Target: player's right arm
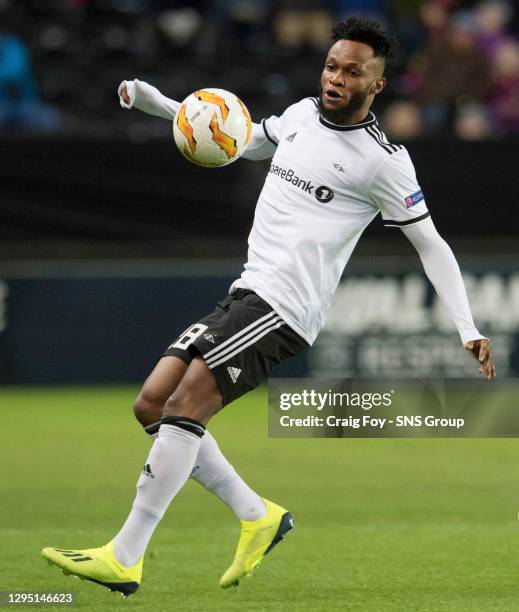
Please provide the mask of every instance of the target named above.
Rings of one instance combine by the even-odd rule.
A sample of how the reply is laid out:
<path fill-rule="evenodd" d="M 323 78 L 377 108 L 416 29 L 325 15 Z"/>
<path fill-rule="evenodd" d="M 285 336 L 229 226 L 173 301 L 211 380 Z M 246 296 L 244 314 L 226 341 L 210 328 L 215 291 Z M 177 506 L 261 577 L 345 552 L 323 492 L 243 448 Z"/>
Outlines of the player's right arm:
<path fill-rule="evenodd" d="M 131 80 L 124 80 L 119 86 L 118 91 L 121 107 L 127 110 L 135 108 L 148 114 L 170 120 L 173 120 L 177 111 L 180 106 L 180 103 L 165 96 L 156 88 L 149 84 L 137 79 Z"/>
<path fill-rule="evenodd" d="M 165 96 L 155 87 L 138 79 L 121 81 L 118 91 L 121 107 L 127 110 L 136 108 L 148 114 L 173 121 L 180 103 Z M 262 160 L 271 158 L 276 150 L 278 142 L 276 136 L 279 129 L 278 124 L 280 120 L 276 115 L 264 120 L 259 124 L 252 123 L 251 136 L 246 150 L 243 157 L 250 160 Z"/>

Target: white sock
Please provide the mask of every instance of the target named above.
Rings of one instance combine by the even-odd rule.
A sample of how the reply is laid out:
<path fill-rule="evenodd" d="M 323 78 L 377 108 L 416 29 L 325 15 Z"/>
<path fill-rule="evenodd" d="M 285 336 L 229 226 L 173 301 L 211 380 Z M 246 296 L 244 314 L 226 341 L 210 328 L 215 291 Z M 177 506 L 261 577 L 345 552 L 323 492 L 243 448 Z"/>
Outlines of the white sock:
<path fill-rule="evenodd" d="M 119 562 L 127 566 L 133 566 L 144 553 L 154 530 L 176 494 L 186 482 L 191 472 L 200 447 L 201 437 L 174 425 L 163 424 L 146 460 L 145 468 L 137 484 L 137 493 L 129 516 L 114 540 L 114 553 Z"/>
<path fill-rule="evenodd" d="M 191 477 L 217 496 L 228 505 L 238 518 L 242 520 L 256 520 L 265 515 L 266 511 L 265 505 L 261 498 L 242 480 L 233 467 L 221 452 L 214 437 L 206 430 L 202 439 Z"/>
<path fill-rule="evenodd" d="M 154 515 L 133 506 L 132 509 L 125 523 L 114 541 L 114 554 L 119 562 L 128 567 L 134 565 L 138 560 L 140 551 L 144 551 L 160 519 Z"/>
<path fill-rule="evenodd" d="M 202 439 L 191 477 L 226 503 L 240 520 L 256 520 L 265 515 L 266 511 L 265 505 L 261 498 L 245 483 L 222 453 L 213 437 L 207 429 Z M 144 428 L 154 441 L 158 435 L 157 428 L 160 422 L 156 422 Z"/>

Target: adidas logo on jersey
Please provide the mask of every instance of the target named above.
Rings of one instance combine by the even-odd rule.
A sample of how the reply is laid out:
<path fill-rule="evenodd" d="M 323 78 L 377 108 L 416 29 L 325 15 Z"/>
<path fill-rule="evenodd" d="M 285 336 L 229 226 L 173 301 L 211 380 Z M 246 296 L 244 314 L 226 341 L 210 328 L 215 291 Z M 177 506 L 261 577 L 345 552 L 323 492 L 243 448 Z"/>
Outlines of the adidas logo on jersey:
<path fill-rule="evenodd" d="M 238 368 L 234 367 L 227 367 L 227 370 L 233 383 L 236 383 L 239 376 L 242 370 Z"/>
<path fill-rule="evenodd" d="M 297 132 L 294 132 L 285 139 L 287 141 L 291 143 L 292 142 L 293 142 L 297 134 Z"/>
<path fill-rule="evenodd" d="M 343 162 L 338 162 L 340 163 L 335 163 L 333 164 L 336 169 L 341 172 L 345 172 L 344 167 L 344 166 Z"/>
<path fill-rule="evenodd" d="M 204 334 L 204 338 L 208 341 L 214 344 L 215 342 L 214 335 L 212 334 Z"/>

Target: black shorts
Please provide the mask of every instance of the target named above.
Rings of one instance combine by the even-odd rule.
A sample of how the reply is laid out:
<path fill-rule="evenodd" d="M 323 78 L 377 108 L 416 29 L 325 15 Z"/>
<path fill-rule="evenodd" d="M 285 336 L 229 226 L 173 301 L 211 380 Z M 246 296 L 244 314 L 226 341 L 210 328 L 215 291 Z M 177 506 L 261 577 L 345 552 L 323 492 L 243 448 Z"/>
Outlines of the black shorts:
<path fill-rule="evenodd" d="M 215 311 L 201 319 L 186 330 L 169 347 L 162 356 L 176 356 L 189 364 L 196 355 L 202 356 L 215 377 L 225 405 L 251 390 L 267 379 L 274 365 L 300 353 L 309 347 L 308 343 L 292 330 L 270 306 L 252 290 L 239 289 L 217 304 Z"/>

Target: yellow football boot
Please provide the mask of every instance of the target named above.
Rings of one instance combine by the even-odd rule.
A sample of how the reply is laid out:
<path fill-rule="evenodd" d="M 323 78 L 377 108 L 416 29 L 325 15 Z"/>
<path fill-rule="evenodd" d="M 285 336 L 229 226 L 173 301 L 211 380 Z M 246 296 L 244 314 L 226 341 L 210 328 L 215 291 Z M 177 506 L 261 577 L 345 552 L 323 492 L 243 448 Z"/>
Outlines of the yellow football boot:
<path fill-rule="evenodd" d="M 250 521 L 240 520 L 241 532 L 237 550 L 233 562 L 222 576 L 219 583 L 222 588 L 226 588 L 239 585 L 240 580 L 251 572 L 272 549 L 277 544 L 285 537 L 286 533 L 294 528 L 292 514 L 285 509 L 263 498 L 267 511 L 266 515 L 258 520 Z"/>
<path fill-rule="evenodd" d="M 125 567 L 117 561 L 114 554 L 113 541 L 100 548 L 77 550 L 68 550 L 46 547 L 41 552 L 42 556 L 48 560 L 49 564 L 53 564 L 61 568 L 64 574 L 76 576 L 83 580 L 88 580 L 104 586 L 113 591 L 120 591 L 124 596 L 128 596 L 137 591 L 141 582 L 143 562 L 143 557 L 132 567 Z"/>

